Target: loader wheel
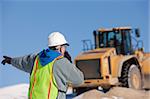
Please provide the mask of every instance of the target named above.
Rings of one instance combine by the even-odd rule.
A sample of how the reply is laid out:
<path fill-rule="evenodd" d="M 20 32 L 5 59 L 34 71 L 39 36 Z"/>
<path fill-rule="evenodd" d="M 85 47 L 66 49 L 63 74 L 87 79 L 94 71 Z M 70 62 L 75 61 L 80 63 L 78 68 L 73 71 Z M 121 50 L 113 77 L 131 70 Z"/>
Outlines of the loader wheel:
<path fill-rule="evenodd" d="M 126 87 L 136 89 L 142 89 L 142 81 L 141 74 L 139 68 L 135 65 L 131 65 L 131 67 L 128 63 L 127 65 L 123 67 L 120 81 L 121 82 L 123 87 Z"/>

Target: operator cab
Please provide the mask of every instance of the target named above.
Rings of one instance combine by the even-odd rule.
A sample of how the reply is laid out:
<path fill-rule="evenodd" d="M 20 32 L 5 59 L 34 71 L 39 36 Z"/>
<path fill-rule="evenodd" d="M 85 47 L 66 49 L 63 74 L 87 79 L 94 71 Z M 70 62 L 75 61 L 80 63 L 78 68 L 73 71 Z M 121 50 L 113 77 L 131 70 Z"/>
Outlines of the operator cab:
<path fill-rule="evenodd" d="M 95 41 L 95 49 L 98 48 L 112 48 L 110 47 L 116 48 L 117 55 L 118 54 L 128 55 L 133 54 L 133 49 L 131 41 L 131 34 L 132 30 L 128 27 L 121 27 L 123 28 L 119 27 L 121 28 L 105 29 L 100 29 L 96 31 L 93 32 Z"/>

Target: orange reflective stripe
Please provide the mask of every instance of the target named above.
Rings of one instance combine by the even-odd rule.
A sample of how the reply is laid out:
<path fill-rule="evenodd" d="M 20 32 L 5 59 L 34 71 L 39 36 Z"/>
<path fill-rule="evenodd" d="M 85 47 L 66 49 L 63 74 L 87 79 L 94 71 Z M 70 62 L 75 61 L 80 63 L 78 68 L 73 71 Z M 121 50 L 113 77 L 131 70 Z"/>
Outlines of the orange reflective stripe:
<path fill-rule="evenodd" d="M 51 83 L 55 83 L 53 82 L 53 71 L 51 72 L 50 78 L 52 78 L 50 79 L 49 89 L 48 89 L 48 99 L 50 99 Z M 63 56 L 59 56 L 59 57 L 55 58 L 55 60 L 54 61 L 58 60 L 58 59 L 63 58 Z M 52 69 L 53 70 L 53 69 Z M 54 84 L 55 85 L 55 84 Z"/>
<path fill-rule="evenodd" d="M 50 95 L 51 85 L 51 80 L 50 82 L 48 92 L 48 99 L 50 99 Z"/>
<path fill-rule="evenodd" d="M 36 80 L 36 75 L 35 75 L 38 68 L 38 60 L 36 58 L 36 68 L 34 72 L 34 79 L 31 91 L 30 92 L 30 99 L 32 99 L 32 93 Z"/>
<path fill-rule="evenodd" d="M 55 61 L 59 59 L 63 58 L 62 54 L 61 56 L 57 56 L 59 57 L 55 58 L 54 62 Z"/>

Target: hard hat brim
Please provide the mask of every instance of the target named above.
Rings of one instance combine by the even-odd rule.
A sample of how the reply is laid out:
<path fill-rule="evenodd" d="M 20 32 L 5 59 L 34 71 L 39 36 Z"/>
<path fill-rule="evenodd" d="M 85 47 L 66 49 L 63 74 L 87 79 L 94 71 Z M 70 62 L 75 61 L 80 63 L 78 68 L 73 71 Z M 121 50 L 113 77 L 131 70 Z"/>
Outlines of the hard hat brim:
<path fill-rule="evenodd" d="M 52 46 L 48 45 L 50 47 L 61 46 L 61 45 L 56 45 Z M 64 45 L 71 46 L 67 43 L 63 44 L 62 45 Z"/>
<path fill-rule="evenodd" d="M 67 42 L 66 44 L 62 44 L 65 45 L 69 46 L 69 44 Z"/>

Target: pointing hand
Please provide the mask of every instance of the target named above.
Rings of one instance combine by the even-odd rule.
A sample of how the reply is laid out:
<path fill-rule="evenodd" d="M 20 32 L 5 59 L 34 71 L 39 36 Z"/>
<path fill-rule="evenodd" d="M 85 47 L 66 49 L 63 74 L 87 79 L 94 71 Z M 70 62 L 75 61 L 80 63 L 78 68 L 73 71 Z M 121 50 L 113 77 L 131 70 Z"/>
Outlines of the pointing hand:
<path fill-rule="evenodd" d="M 11 60 L 12 58 L 7 56 L 3 56 L 4 59 L 3 59 L 1 63 L 4 65 L 7 63 L 7 64 L 11 64 Z"/>

